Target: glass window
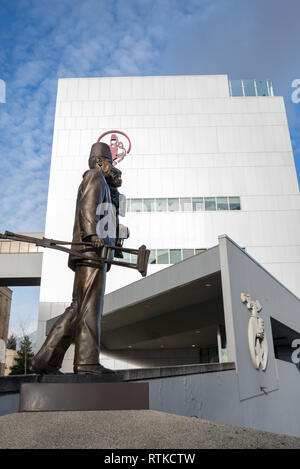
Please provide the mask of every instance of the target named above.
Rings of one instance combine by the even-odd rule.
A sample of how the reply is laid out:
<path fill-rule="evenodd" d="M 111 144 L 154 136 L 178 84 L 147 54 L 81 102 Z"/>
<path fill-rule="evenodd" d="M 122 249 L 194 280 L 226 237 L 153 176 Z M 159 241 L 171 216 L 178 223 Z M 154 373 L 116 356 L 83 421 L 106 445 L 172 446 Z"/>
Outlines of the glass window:
<path fill-rule="evenodd" d="M 123 259 L 116 258 L 118 259 L 115 260 L 119 260 L 121 261 L 130 263 L 131 261 L 130 253 L 123 252 Z"/>
<path fill-rule="evenodd" d="M 124 217 L 126 214 L 126 210 L 128 205 L 127 202 L 126 196 L 123 194 L 119 194 L 119 215 Z"/>
<path fill-rule="evenodd" d="M 130 205 L 131 199 L 126 199 L 126 212 L 129 212 L 130 211 L 130 207 L 131 203 Z"/>
<path fill-rule="evenodd" d="M 192 198 L 192 203 L 193 211 L 203 211 L 204 209 L 204 205 L 203 198 Z"/>
<path fill-rule="evenodd" d="M 179 199 L 177 198 L 168 198 L 168 211 L 179 211 Z"/>
<path fill-rule="evenodd" d="M 252 80 L 243 80 L 244 92 L 245 96 L 256 96 L 256 92 L 253 78 Z"/>
<path fill-rule="evenodd" d="M 151 198 L 147 199 L 143 199 L 143 211 L 148 212 L 154 212 L 155 210 L 155 199 L 150 199 Z"/>
<path fill-rule="evenodd" d="M 231 96 L 243 96 L 242 80 L 230 80 L 230 86 Z"/>
<path fill-rule="evenodd" d="M 267 80 L 267 84 L 269 93 L 269 96 L 274 96 L 273 85 L 272 81 L 271 80 Z"/>
<path fill-rule="evenodd" d="M 241 209 L 240 202 L 240 197 L 229 197 L 229 204 L 230 210 L 239 210 Z"/>
<path fill-rule="evenodd" d="M 156 210 L 160 212 L 162 212 L 167 211 L 167 199 L 163 198 L 157 198 L 156 201 Z"/>
<path fill-rule="evenodd" d="M 136 264 L 137 262 L 137 255 L 135 254 L 130 254 L 130 262 Z"/>
<path fill-rule="evenodd" d="M 256 80 L 257 95 L 260 96 L 268 96 L 268 89 L 266 80 Z"/>
<path fill-rule="evenodd" d="M 149 260 L 149 264 L 156 264 L 156 250 L 151 250 L 150 253 Z"/>
<path fill-rule="evenodd" d="M 192 211 L 192 205 L 191 198 L 180 198 L 180 201 L 181 211 Z"/>
<path fill-rule="evenodd" d="M 195 254 L 198 254 L 203 252 L 207 250 L 204 248 L 200 249 L 195 249 Z"/>
<path fill-rule="evenodd" d="M 193 256 L 194 254 L 194 249 L 183 249 L 183 259 L 185 259 Z"/>
<path fill-rule="evenodd" d="M 205 200 L 205 210 L 208 211 L 216 210 L 216 202 L 214 197 L 206 197 Z"/>
<path fill-rule="evenodd" d="M 208 354 L 208 348 L 200 348 L 199 351 L 199 362 L 202 363 L 209 363 Z"/>
<path fill-rule="evenodd" d="M 181 261 L 182 259 L 181 253 L 181 249 L 171 249 L 170 252 L 170 262 L 171 264 L 175 264 Z"/>
<path fill-rule="evenodd" d="M 228 210 L 228 198 L 226 197 L 217 197 L 217 210 Z"/>
<path fill-rule="evenodd" d="M 169 255 L 168 250 L 157 249 L 157 263 L 160 264 L 169 264 Z"/>
<path fill-rule="evenodd" d="M 219 361 L 218 351 L 218 347 L 210 347 L 208 350 L 208 357 L 209 363 L 215 363 Z"/>
<path fill-rule="evenodd" d="M 143 211 L 143 203 L 142 199 L 131 199 L 131 205 L 130 203 L 131 211 L 134 212 L 139 212 Z"/>

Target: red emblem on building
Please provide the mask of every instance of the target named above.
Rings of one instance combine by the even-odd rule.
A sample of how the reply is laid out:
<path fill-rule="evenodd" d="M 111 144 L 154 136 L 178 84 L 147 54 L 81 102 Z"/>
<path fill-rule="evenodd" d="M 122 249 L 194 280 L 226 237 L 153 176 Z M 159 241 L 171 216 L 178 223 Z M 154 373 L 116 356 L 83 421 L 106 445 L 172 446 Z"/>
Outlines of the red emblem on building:
<path fill-rule="evenodd" d="M 106 136 L 111 135 L 110 140 L 110 142 L 104 142 L 109 144 L 111 151 L 112 155 L 113 165 L 115 165 L 124 159 L 125 156 L 130 152 L 131 148 L 131 142 L 129 138 L 124 132 L 115 130 L 111 130 L 106 132 L 105 132 L 98 138 L 97 142 L 99 142 Z M 127 139 L 127 150 L 125 147 L 122 141 L 120 140 L 119 139 L 117 134 L 119 134 L 123 136 Z"/>

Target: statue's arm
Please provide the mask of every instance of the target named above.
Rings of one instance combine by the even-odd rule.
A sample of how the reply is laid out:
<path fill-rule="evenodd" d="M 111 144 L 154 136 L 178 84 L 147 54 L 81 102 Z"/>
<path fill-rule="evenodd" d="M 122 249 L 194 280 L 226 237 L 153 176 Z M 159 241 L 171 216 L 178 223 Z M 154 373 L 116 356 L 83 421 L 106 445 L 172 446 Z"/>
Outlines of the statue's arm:
<path fill-rule="evenodd" d="M 94 235 L 96 238 L 96 227 L 97 223 L 96 216 L 97 207 L 102 200 L 103 192 L 104 179 L 98 170 L 93 169 L 87 172 L 82 182 L 79 204 L 79 222 L 83 240 L 91 240 Z"/>

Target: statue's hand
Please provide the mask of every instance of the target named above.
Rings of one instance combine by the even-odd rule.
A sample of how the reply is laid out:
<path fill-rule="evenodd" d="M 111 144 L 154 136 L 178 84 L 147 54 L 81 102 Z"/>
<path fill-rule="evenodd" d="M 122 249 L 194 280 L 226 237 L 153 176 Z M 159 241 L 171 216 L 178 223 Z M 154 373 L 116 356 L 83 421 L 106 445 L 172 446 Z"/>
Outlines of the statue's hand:
<path fill-rule="evenodd" d="M 91 244 L 92 242 L 92 247 L 96 249 L 100 249 L 104 246 L 104 242 L 100 239 L 97 236 L 93 235 L 90 240 Z"/>

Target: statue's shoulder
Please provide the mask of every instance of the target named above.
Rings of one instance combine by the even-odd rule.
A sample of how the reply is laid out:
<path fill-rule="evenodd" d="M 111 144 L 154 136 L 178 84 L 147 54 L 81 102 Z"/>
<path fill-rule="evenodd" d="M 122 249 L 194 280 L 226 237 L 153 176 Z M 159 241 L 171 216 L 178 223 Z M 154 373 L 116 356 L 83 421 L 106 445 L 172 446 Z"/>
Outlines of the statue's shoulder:
<path fill-rule="evenodd" d="M 102 180 L 104 181 L 105 179 L 103 175 L 99 170 L 95 169 L 88 169 L 83 175 L 83 182 L 94 181 L 98 181 L 102 182 Z"/>
<path fill-rule="evenodd" d="M 86 171 L 85 171 L 83 175 L 83 179 L 87 178 L 96 177 L 98 175 L 99 171 L 96 169 L 90 169 Z"/>

